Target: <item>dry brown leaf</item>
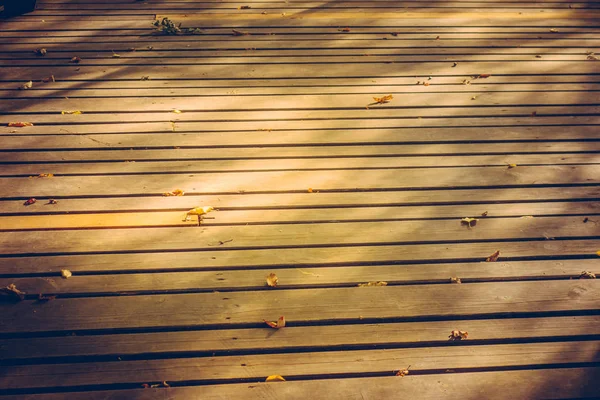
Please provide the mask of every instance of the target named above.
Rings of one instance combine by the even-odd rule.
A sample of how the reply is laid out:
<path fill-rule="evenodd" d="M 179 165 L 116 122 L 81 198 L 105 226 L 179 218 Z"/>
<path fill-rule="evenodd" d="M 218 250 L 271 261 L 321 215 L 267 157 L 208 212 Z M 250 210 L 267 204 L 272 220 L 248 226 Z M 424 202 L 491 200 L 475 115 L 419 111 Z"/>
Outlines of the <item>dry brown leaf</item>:
<path fill-rule="evenodd" d="M 28 206 L 33 204 L 37 202 L 38 201 L 34 198 L 31 198 L 27 200 L 23 203 L 23 205 Z"/>
<path fill-rule="evenodd" d="M 266 281 L 267 285 L 270 287 L 277 287 L 278 283 L 278 278 L 275 273 L 271 273 L 267 276 Z"/>
<path fill-rule="evenodd" d="M 79 63 L 81 62 L 81 58 L 75 56 L 70 59 L 69 63 Z"/>
<path fill-rule="evenodd" d="M 49 173 L 43 173 L 36 176 L 39 178 L 53 178 L 54 176 L 53 174 Z"/>
<path fill-rule="evenodd" d="M 9 127 L 25 127 L 34 126 L 33 123 L 29 122 L 10 122 L 6 125 Z"/>
<path fill-rule="evenodd" d="M 57 200 L 53 199 L 49 199 L 47 203 L 46 204 L 50 205 L 54 205 L 58 203 Z"/>
<path fill-rule="evenodd" d="M 481 216 L 483 217 L 487 217 L 488 215 L 488 211 L 486 211 L 482 213 Z"/>
<path fill-rule="evenodd" d="M 350 28 L 346 27 L 344 28 L 339 28 L 338 31 L 343 32 L 349 32 L 351 31 Z"/>
<path fill-rule="evenodd" d="M 373 97 L 374 101 L 375 99 L 375 104 L 384 104 L 389 102 L 393 99 L 393 95 L 389 94 L 391 95 L 386 95 L 382 97 L 378 98 L 379 97 Z"/>
<path fill-rule="evenodd" d="M 42 79 L 41 82 L 44 83 L 52 82 L 56 82 L 54 75 L 49 75 L 51 76 Z"/>
<path fill-rule="evenodd" d="M 186 193 L 182 190 L 180 189 L 176 189 L 171 192 L 169 192 L 163 193 L 163 196 L 182 196 Z"/>
<path fill-rule="evenodd" d="M 461 219 L 461 225 L 465 225 L 469 227 L 470 228 L 476 226 L 478 219 L 474 218 L 466 217 Z"/>
<path fill-rule="evenodd" d="M 47 54 L 47 50 L 44 48 L 38 48 L 40 49 L 35 49 L 34 52 L 37 56 L 45 56 Z"/>
<path fill-rule="evenodd" d="M 265 380 L 265 382 L 284 381 L 286 380 L 280 375 L 270 375 Z"/>
<path fill-rule="evenodd" d="M 467 331 L 453 330 L 449 336 L 449 340 L 452 341 L 457 341 L 461 340 L 469 338 L 468 337 L 468 333 Z"/>
<path fill-rule="evenodd" d="M 582 271 L 582 272 L 579 277 L 581 279 L 596 279 L 596 275 L 593 273 L 589 271 Z"/>
<path fill-rule="evenodd" d="M 68 269 L 65 269 L 61 270 L 61 277 L 65 279 L 67 279 L 71 277 L 72 275 L 71 271 L 67 270 Z"/>
<path fill-rule="evenodd" d="M 15 284 L 12 284 L 12 283 L 7 286 L 3 288 L 0 288 L 0 295 L 1 295 L 6 299 L 14 301 L 21 301 L 25 299 L 25 295 L 26 293 L 21 291 L 16 288 Z"/>
<path fill-rule="evenodd" d="M 32 81 L 28 81 L 19 87 L 19 89 L 24 90 L 31 89 L 33 87 L 33 83 Z"/>
<path fill-rule="evenodd" d="M 233 29 L 232 32 L 234 37 L 235 36 L 243 36 L 250 35 L 250 33 L 245 31 L 241 31 Z"/>
<path fill-rule="evenodd" d="M 371 281 L 373 282 L 364 283 L 360 283 L 356 286 L 361 287 L 366 287 L 383 286 L 387 286 L 388 284 L 387 282 L 383 281 Z"/>
<path fill-rule="evenodd" d="M 451 283 L 460 284 L 461 284 L 461 279 L 457 277 L 451 277 L 450 280 Z"/>
<path fill-rule="evenodd" d="M 244 6 L 241 6 L 238 8 L 242 10 L 247 9 L 251 9 L 251 6 L 247 5 L 242 5 Z"/>
<path fill-rule="evenodd" d="M 480 74 L 476 76 L 472 79 L 486 79 L 490 77 L 492 75 L 490 74 Z"/>
<path fill-rule="evenodd" d="M 499 249 L 498 251 L 494 252 L 493 254 L 486 258 L 486 262 L 496 262 L 498 260 L 500 253 Z"/>
<path fill-rule="evenodd" d="M 395 373 L 395 376 L 399 376 L 401 377 L 405 376 L 409 374 L 409 372 L 410 364 L 407 368 L 399 370 Z"/>
<path fill-rule="evenodd" d="M 279 329 L 285 327 L 286 323 L 285 318 L 284 316 L 280 316 L 276 322 L 266 321 L 268 320 L 263 320 L 268 326 L 274 329 Z"/>
<path fill-rule="evenodd" d="M 38 296 L 37 301 L 41 303 L 42 302 L 46 302 L 57 299 L 56 298 L 55 294 L 50 296 L 44 295 L 40 293 Z"/>

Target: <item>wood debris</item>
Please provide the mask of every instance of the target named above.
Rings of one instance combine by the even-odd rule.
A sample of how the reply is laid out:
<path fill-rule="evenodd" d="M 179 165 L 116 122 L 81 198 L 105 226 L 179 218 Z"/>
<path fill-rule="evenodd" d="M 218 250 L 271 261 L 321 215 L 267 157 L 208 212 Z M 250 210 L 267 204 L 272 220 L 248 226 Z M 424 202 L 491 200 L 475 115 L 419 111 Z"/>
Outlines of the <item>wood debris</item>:
<path fill-rule="evenodd" d="M 448 336 L 450 341 L 458 341 L 469 338 L 468 337 L 468 333 L 467 331 L 453 330 L 449 336 Z"/>
<path fill-rule="evenodd" d="M 163 193 L 163 196 L 184 196 L 185 192 L 183 190 L 179 189 L 176 189 L 171 192 L 167 192 Z"/>
<path fill-rule="evenodd" d="M 405 376 L 409 374 L 409 372 L 410 364 L 407 368 L 399 370 L 395 373 L 395 376 L 399 376 L 401 377 Z"/>
<path fill-rule="evenodd" d="M 6 125 L 9 127 L 27 127 L 34 126 L 33 123 L 29 122 L 10 122 Z"/>
<path fill-rule="evenodd" d="M 450 279 L 450 283 L 459 284 L 461 284 L 462 283 L 460 278 L 456 277 L 451 277 Z"/>
<path fill-rule="evenodd" d="M 267 276 L 266 281 L 267 285 L 270 287 L 277 287 L 278 283 L 278 278 L 276 274 L 275 273 L 271 273 Z"/>
<path fill-rule="evenodd" d="M 251 9 L 251 6 L 247 5 L 243 5 L 237 8 L 241 10 L 247 9 Z"/>
<path fill-rule="evenodd" d="M 274 329 L 279 329 L 285 327 L 286 325 L 285 317 L 284 316 L 280 316 L 276 322 L 266 321 L 268 320 L 263 320 L 268 326 Z"/>
<path fill-rule="evenodd" d="M 498 260 L 500 253 L 499 249 L 498 251 L 494 252 L 493 254 L 486 258 L 486 262 L 496 262 Z"/>
<path fill-rule="evenodd" d="M 25 299 L 25 295 L 26 293 L 19 290 L 15 285 L 15 284 L 12 283 L 7 286 L 3 288 L 0 288 L 0 296 L 5 299 L 15 301 L 21 301 Z"/>

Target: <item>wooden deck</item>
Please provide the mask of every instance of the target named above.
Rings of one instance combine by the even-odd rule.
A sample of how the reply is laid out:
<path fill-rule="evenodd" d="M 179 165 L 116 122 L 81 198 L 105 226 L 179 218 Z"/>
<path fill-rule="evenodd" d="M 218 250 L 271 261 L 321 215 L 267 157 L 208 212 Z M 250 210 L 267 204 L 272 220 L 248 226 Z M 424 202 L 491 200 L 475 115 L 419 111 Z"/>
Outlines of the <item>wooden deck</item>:
<path fill-rule="evenodd" d="M 600 3 L 551 0 L 314 1 L 282 0 L 39 0 L 35 13 L 0 21 L 0 288 L 13 284 L 26 295 L 19 301 L 5 292 L 0 308 L 0 400 L 325 399 L 576 399 L 600 397 L 600 285 L 593 277 L 600 269 L 600 54 Z M 182 26 L 179 35 L 159 34 L 151 24 L 166 17 Z M 207 206 L 216 208 L 201 220 L 185 220 L 187 210 Z M 286 327 L 272 330 L 263 322 L 285 317 Z M 468 331 L 467 339 L 449 341 L 453 330 Z M 267 287 L 266 277 L 274 272 L 279 287 Z M 282 375 L 288 382 L 264 382 L 269 375 Z M 10 127 L 10 122 L 31 122 L 33 127 Z M 372 104 L 388 94 L 394 96 L 388 103 Z M 466 217 L 479 219 L 473 227 L 461 220 Z M 499 250 L 498 262 L 485 260 Z M 358 286 L 383 281 L 387 286 Z M 164 196 L 179 189 L 184 196 Z"/>

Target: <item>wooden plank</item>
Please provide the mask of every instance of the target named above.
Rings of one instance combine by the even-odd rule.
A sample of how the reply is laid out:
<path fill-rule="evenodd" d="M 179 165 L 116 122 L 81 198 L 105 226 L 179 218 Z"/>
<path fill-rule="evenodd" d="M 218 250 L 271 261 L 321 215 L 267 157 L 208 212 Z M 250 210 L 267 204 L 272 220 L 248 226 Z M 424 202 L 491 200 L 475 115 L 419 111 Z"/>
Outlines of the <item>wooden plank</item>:
<path fill-rule="evenodd" d="M 294 349 L 323 348 L 330 350 L 345 348 L 371 346 L 394 346 L 414 344 L 441 344 L 447 342 L 449 332 L 458 328 L 469 331 L 469 337 L 480 343 L 486 341 L 529 340 L 551 339 L 599 335 L 599 316 L 500 319 L 363 324 L 287 327 L 276 332 L 276 340 L 272 340 L 273 332 L 265 329 L 233 329 L 165 332 L 80 336 L 0 339 L 0 353 L 4 361 L 72 357 L 99 357 L 127 359 L 132 356 L 143 354 L 151 357 L 166 353 L 209 354 L 215 353 L 228 354 L 239 352 L 261 353 L 267 349 L 272 352 L 282 352 Z"/>
<path fill-rule="evenodd" d="M 42 104 L 26 99 L 0 100 L 0 113 L 29 113 L 58 114 L 66 110 L 72 110 L 74 106 L 85 114 L 79 116 L 79 120 L 93 120 L 96 114 L 110 112 L 119 113 L 126 109 L 128 113 L 159 112 L 167 113 L 175 108 L 184 114 L 168 115 L 170 119 L 176 120 L 186 119 L 184 115 L 189 112 L 196 118 L 203 118 L 204 113 L 212 116 L 211 112 L 227 110 L 226 115 L 235 115 L 236 111 L 250 112 L 255 111 L 312 110 L 359 110 L 357 116 L 369 115 L 373 118 L 379 118 L 381 109 L 394 109 L 396 116 L 411 115 L 423 112 L 415 108 L 440 108 L 453 110 L 463 107 L 476 110 L 471 111 L 474 115 L 490 114 L 487 108 L 495 111 L 502 107 L 511 108 L 513 113 L 518 105 L 524 108 L 558 105 L 567 109 L 571 106 L 598 105 L 597 98 L 584 96 L 580 93 L 558 92 L 547 92 L 542 99 L 532 100 L 527 94 L 506 92 L 489 93 L 479 93 L 474 101 L 471 94 L 449 94 L 442 96 L 438 93 L 406 93 L 399 95 L 388 104 L 380 105 L 374 104 L 373 95 L 382 96 L 381 92 L 360 94 L 346 94 L 294 95 L 277 97 L 275 102 L 272 97 L 237 96 L 191 97 L 126 98 L 98 99 L 81 98 L 77 99 L 46 99 Z M 476 111 L 480 107 L 487 107 L 481 112 Z M 365 107 L 373 108 L 370 114 Z M 331 118 L 336 118 L 336 113 L 332 112 Z"/>
<path fill-rule="evenodd" d="M 336 170 L 326 174 L 316 171 L 252 172 L 229 173 L 183 174 L 166 175 L 148 174 L 144 180 L 131 176 L 99 176 L 83 180 L 78 177 L 26 178 L 0 178 L 0 197 L 9 199 L 81 196 L 160 195 L 178 188 L 190 194 L 210 194 L 271 191 L 276 192 L 297 191 L 304 192 L 311 188 L 315 191 L 328 191 L 378 189 L 418 189 L 433 188 L 442 189 L 498 186 L 581 185 L 592 185 L 599 182 L 600 167 L 596 165 L 578 165 L 576 166 L 524 166 L 515 168 L 499 167 L 457 167 L 448 170 L 443 180 L 439 180 L 439 171 L 433 169 L 363 170 L 358 177 L 355 171 Z M 353 180 L 347 179 L 352 175 Z"/>
<path fill-rule="evenodd" d="M 399 393 L 409 398 L 417 398 L 425 400 L 434 400 L 446 397 L 459 398 L 471 393 L 478 394 L 485 393 L 486 398 L 492 400 L 509 400 L 517 398 L 538 398 L 550 392 L 554 398 L 595 398 L 597 394 L 595 386 L 590 382 L 595 382 L 600 372 L 597 368 L 566 368 L 562 369 L 528 370 L 493 372 L 476 372 L 441 375 L 409 375 L 403 379 L 392 377 L 314 380 L 279 383 L 249 383 L 187 387 L 173 387 L 168 390 L 160 389 L 139 389 L 69 393 L 69 398 L 75 400 L 129 400 L 133 398 L 141 400 L 173 400 L 179 398 L 200 398 L 208 400 L 220 400 L 232 398 L 242 398 L 250 400 L 259 400 L 270 397 L 300 400 L 308 398 L 316 393 L 330 393 L 341 398 L 354 399 L 358 392 L 363 400 L 373 400 L 385 398 L 392 398 Z M 64 393 L 52 394 L 23 394 L 16 396 L 5 396 L 6 400 L 58 400 L 64 398 Z"/>
<path fill-rule="evenodd" d="M 24 208 L 22 201 L 0 201 L 0 213 L 4 215 L 17 214 L 33 214 L 97 212 L 107 212 L 162 211 L 175 209 L 185 211 L 201 204 L 212 204 L 222 211 L 229 210 L 269 210 L 312 209 L 346 207 L 396 207 L 437 205 L 438 206 L 451 205 L 466 207 L 471 204 L 480 204 L 482 208 L 468 213 L 476 215 L 492 209 L 492 215 L 519 205 L 512 206 L 511 203 L 538 203 L 548 202 L 595 201 L 600 198 L 600 187 L 543 187 L 539 188 L 491 188 L 484 190 L 479 189 L 410 191 L 327 193 L 329 192 L 309 193 L 238 194 L 165 197 L 139 197 L 135 202 L 128 198 L 112 197 L 90 199 L 68 198 L 62 199 L 49 210 L 40 202 Z M 521 215 L 530 215 L 533 213 L 524 213 Z M 493 206 L 500 203 L 504 206 Z"/>
<path fill-rule="evenodd" d="M 544 343 L 484 346 L 456 346 L 421 349 L 397 349 L 362 351 L 286 354 L 192 358 L 169 360 L 128 361 L 27 366 L 1 367 L 0 384 L 7 389 L 31 387 L 31 376 L 36 376 L 34 388 L 56 388 L 74 386 L 128 383 L 138 386 L 143 382 L 165 381 L 169 382 L 190 381 L 208 381 L 214 383 L 224 380 L 246 379 L 250 381 L 262 381 L 276 369 L 278 374 L 289 378 L 307 376 L 311 377 L 376 373 L 381 376 L 393 376 L 395 372 L 410 365 L 412 371 L 429 370 L 443 371 L 447 369 L 505 367 L 524 367 L 534 365 L 581 363 L 597 362 L 600 358 L 598 354 L 598 342 Z"/>
<path fill-rule="evenodd" d="M 461 224 L 460 219 L 429 221 L 396 221 L 321 223 L 271 225 L 176 227 L 168 227 L 152 229 L 137 228 L 104 230 L 66 231 L 34 231 L 17 235 L 11 232 L 0 232 L 0 242 L 4 255 L 30 255 L 43 254 L 56 255 L 78 253 L 147 251 L 171 251 L 212 250 L 216 248 L 252 249 L 285 247 L 346 246 L 386 244 L 423 244 L 439 242 L 448 243 L 459 241 L 488 241 L 513 239 L 532 240 L 600 237 L 600 225 L 593 223 L 582 223 L 582 217 L 542 217 L 536 218 L 492 218 L 479 220 L 476 228 L 470 229 Z M 182 211 L 180 219 L 186 215 Z"/>
<path fill-rule="evenodd" d="M 568 154 L 500 155 L 455 156 L 397 157 L 392 156 L 373 158 L 368 157 L 323 159 L 318 158 L 306 159 L 287 158 L 282 160 L 250 160 L 176 161 L 125 162 L 121 161 L 96 163 L 98 162 L 39 164 L 14 164 L 2 165 L 0 176 L 34 176 L 51 171 L 56 175 L 69 175 L 90 176 L 107 174 L 138 175 L 149 173 L 201 173 L 225 171 L 238 172 L 242 171 L 309 170 L 354 169 L 393 168 L 413 168 L 417 167 L 438 168 L 447 168 L 469 166 L 507 166 L 513 164 L 523 166 L 539 165 L 584 164 L 600 164 L 600 158 L 596 153 L 580 154 Z"/>
<path fill-rule="evenodd" d="M 484 211 L 488 218 L 534 216 L 573 215 L 587 216 L 589 223 L 600 222 L 600 204 L 596 202 L 557 202 L 555 203 L 529 203 L 445 206 L 387 207 L 333 208 L 269 210 L 230 210 L 215 212 L 203 220 L 202 225 L 208 226 L 285 223 L 305 223 L 351 221 L 369 221 L 434 219 L 445 218 L 460 219 L 466 216 L 480 217 Z M 90 213 L 70 215 L 69 214 L 0 216 L 0 231 L 99 228 L 148 227 L 169 226 L 197 226 L 197 220 L 184 221 L 183 216 L 188 209 L 174 209 L 170 211 L 164 211 L 125 213 L 114 212 L 110 213 Z M 47 206 L 38 211 L 55 212 L 53 208 Z M 22 213 L 32 214 L 27 207 Z"/>
<path fill-rule="evenodd" d="M 40 256 L 4 257 L 0 258 L 0 271 L 5 277 L 41 274 L 59 276 L 61 269 L 68 269 L 75 273 L 87 274 L 120 272 L 185 271 L 251 269 L 306 268 L 311 267 L 390 264 L 403 265 L 414 263 L 449 262 L 482 262 L 497 250 L 501 250 L 501 260 L 546 260 L 550 259 L 557 260 L 589 258 L 595 259 L 600 243 L 599 239 L 559 241 L 545 240 L 528 242 L 518 241 L 480 243 L 464 243 L 446 244 L 357 246 L 346 247 L 341 251 L 334 251 L 330 248 L 305 248 L 254 250 L 229 250 L 225 252 L 219 250 L 151 253 L 135 252 L 120 254 L 94 254 L 59 256 Z"/>
<path fill-rule="evenodd" d="M 266 277 L 274 270 L 279 279 L 279 289 L 319 287 L 347 287 L 356 286 L 361 283 L 384 281 L 391 285 L 398 284 L 443 283 L 451 284 L 450 277 L 459 277 L 464 283 L 486 281 L 519 280 L 579 279 L 583 270 L 599 274 L 598 260 L 565 260 L 560 262 L 546 261 L 504 262 L 500 264 L 480 262 L 472 263 L 396 265 L 339 267 L 331 268 L 302 268 L 226 271 L 210 271 L 121 274 L 117 276 L 97 275 L 79 275 L 76 271 L 73 277 L 66 280 L 60 277 L 44 277 L 0 278 L 0 286 L 5 287 L 13 283 L 33 300 L 39 294 L 65 296 L 132 294 L 152 294 L 170 292 L 190 292 L 260 290 L 266 290 Z"/>
<path fill-rule="evenodd" d="M 289 326 L 320 321 L 366 320 L 392 318 L 409 318 L 446 317 L 462 315 L 487 315 L 525 313 L 571 312 L 598 309 L 600 305 L 600 285 L 597 280 L 576 280 L 572 281 L 548 281 L 493 283 L 477 283 L 458 285 L 389 286 L 385 287 L 308 289 L 243 292 L 152 295 L 58 299 L 42 304 L 27 300 L 14 304 L 1 304 L 0 309 L 5 317 L 0 323 L 0 333 L 44 332 L 82 330 L 176 327 L 192 326 L 197 327 L 227 326 L 235 324 L 262 326 L 263 321 L 285 316 Z M 112 310 L 124 310 L 118 314 Z M 413 302 L 406 299 L 419 299 Z"/>

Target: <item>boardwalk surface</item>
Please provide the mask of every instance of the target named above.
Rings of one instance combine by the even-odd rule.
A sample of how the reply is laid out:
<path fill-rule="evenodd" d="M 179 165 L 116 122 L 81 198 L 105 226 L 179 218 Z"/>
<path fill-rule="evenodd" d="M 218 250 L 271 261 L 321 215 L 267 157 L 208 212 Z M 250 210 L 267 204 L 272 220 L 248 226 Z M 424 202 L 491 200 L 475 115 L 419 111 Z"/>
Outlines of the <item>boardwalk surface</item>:
<path fill-rule="evenodd" d="M 117 399 L 478 399 L 590 398 L 600 396 L 600 287 L 593 275 L 600 273 L 600 60 L 600 2 L 434 0 L 430 1 L 166 0 L 39 0 L 35 13 L 0 21 L 0 288 L 14 284 L 24 298 L 5 288 L 0 309 L 0 400 Z M 215 208 L 200 219 L 185 214 L 194 207 Z M 151 25 L 166 17 L 177 25 L 161 32 Z M 285 317 L 286 327 L 272 330 L 265 322 Z M 267 287 L 266 277 L 273 272 L 279 280 L 276 288 Z M 263 382 L 270 375 L 282 375 L 288 382 Z M 463 340 L 449 340 L 452 331 L 465 331 Z M 7 126 L 26 121 L 34 126 Z"/>

